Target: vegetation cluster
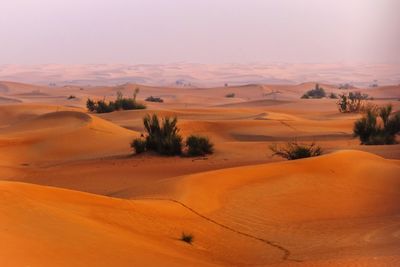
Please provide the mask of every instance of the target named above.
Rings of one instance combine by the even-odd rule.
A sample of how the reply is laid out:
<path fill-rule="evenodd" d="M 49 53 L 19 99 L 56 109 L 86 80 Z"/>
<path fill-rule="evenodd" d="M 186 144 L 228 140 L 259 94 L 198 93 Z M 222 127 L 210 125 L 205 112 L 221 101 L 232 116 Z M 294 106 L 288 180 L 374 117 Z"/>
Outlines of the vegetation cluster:
<path fill-rule="evenodd" d="M 102 113 L 107 113 L 112 112 L 118 110 L 126 110 L 145 109 L 146 107 L 144 104 L 137 102 L 136 98 L 138 93 L 140 89 L 136 88 L 133 94 L 133 98 L 125 98 L 122 93 L 123 92 L 118 91 L 117 94 L 117 99 L 114 101 L 108 101 L 108 102 L 103 99 L 104 100 L 93 100 L 89 98 L 88 99 L 86 103 L 86 105 L 87 109 L 91 112 Z"/>
<path fill-rule="evenodd" d="M 283 146 L 279 146 L 275 144 L 274 144 L 270 146 L 270 150 L 273 152 L 273 156 L 279 156 L 288 160 L 293 160 L 305 158 L 318 156 L 322 154 L 322 148 L 318 146 L 314 143 L 308 144 L 303 144 L 296 142 L 298 141 L 292 141 L 294 142 L 289 142 L 285 145 Z"/>
<path fill-rule="evenodd" d="M 186 147 L 188 156 L 202 156 L 213 153 L 213 145 L 207 137 L 192 135 L 188 137 L 183 144 L 183 139 L 179 133 L 180 130 L 177 125 L 177 117 L 172 118 L 166 117 L 161 119 L 160 120 L 156 114 L 151 115 L 147 114 L 143 119 L 143 122 L 146 133 L 145 137 L 133 139 L 131 146 L 137 155 L 146 151 L 153 151 L 161 155 L 171 156 L 180 155 L 183 153 L 184 143 Z"/>
<path fill-rule="evenodd" d="M 305 99 L 318 99 L 326 97 L 326 93 L 324 89 L 321 87 L 320 87 L 318 83 L 315 86 L 315 88 L 308 91 L 300 98 Z"/>
<path fill-rule="evenodd" d="M 391 105 L 386 106 L 378 108 L 374 107 L 367 109 L 365 113 L 362 118 L 356 121 L 354 125 L 353 132 L 355 137 L 359 137 L 361 144 L 366 145 L 387 145 L 396 143 L 396 137 L 400 131 L 400 116 L 399 112 L 393 114 L 393 109 Z"/>
<path fill-rule="evenodd" d="M 345 113 L 356 113 L 365 111 L 368 107 L 366 104 L 366 101 L 371 98 L 369 98 L 368 94 L 363 94 L 359 92 L 351 92 L 347 94 L 343 94 L 339 95 L 339 99 L 337 103 L 340 112 Z"/>
<path fill-rule="evenodd" d="M 165 101 L 161 98 L 159 97 L 155 97 L 151 96 L 149 98 L 148 96 L 145 100 L 145 101 L 150 102 L 155 102 L 162 103 Z"/>

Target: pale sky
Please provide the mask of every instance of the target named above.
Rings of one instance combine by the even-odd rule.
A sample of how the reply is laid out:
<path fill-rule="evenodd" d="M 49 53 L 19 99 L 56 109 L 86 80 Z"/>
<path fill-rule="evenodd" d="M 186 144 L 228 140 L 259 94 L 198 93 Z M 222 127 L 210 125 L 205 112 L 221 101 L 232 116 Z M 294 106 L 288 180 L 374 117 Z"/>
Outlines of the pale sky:
<path fill-rule="evenodd" d="M 194 63 L 249 63 L 253 62 L 324 63 L 346 62 L 355 63 L 400 63 L 400 0 L 394 0 L 0 0 L 0 64 L 45 64 L 50 63 L 65 64 L 116 63 L 130 64 L 187 62 Z"/>

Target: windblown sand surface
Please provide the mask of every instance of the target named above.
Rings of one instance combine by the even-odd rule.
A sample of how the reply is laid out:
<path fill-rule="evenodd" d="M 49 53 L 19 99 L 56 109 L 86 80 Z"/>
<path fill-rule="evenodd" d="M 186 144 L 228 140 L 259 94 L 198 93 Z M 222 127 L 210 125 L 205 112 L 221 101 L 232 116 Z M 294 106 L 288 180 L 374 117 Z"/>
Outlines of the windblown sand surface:
<path fill-rule="evenodd" d="M 151 87 L 133 84 L 91 87 L 72 86 L 52 87 L 6 82 L 0 82 L 0 241 L 0 266 L 396 266 L 400 264 L 400 145 L 382 146 L 361 146 L 352 136 L 352 127 L 359 114 L 340 114 L 333 99 L 303 100 L 299 97 L 315 83 L 292 85 L 254 85 L 212 88 Z M 197 134 L 207 135 L 215 144 L 215 153 L 211 156 L 195 158 L 177 157 L 161 157 L 151 153 L 132 157 L 129 142 L 143 133 L 142 116 L 152 112 L 165 116 L 178 115 L 182 135 Z M 121 111 L 105 114 L 88 114 L 84 108 L 87 97 L 112 99 L 118 90 L 129 96 L 136 87 L 140 87 L 139 101 L 151 95 L 164 98 L 165 103 L 148 103 L 148 110 Z M 317 142 L 324 150 L 324 156 L 288 162 L 270 155 L 269 144 L 286 142 L 294 139 L 305 142 Z M 375 88 L 358 88 L 374 97 L 373 104 L 393 103 L 395 111 L 399 111 L 400 86 L 386 86 Z M 190 245 L 179 240 L 183 232 L 194 235 L 194 242 Z M 342 93 L 334 85 L 322 84 L 327 92 Z M 227 93 L 235 93 L 235 98 L 225 98 Z"/>

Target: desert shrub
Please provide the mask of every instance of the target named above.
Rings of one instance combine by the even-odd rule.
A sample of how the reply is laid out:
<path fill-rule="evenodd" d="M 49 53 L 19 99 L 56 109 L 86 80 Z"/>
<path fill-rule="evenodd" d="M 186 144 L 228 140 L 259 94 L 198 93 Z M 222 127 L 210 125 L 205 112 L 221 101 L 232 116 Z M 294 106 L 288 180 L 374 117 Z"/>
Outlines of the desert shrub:
<path fill-rule="evenodd" d="M 98 113 L 107 113 L 115 111 L 115 105 L 112 101 L 108 103 L 104 100 L 100 100 L 95 103 L 95 109 L 94 111 Z"/>
<path fill-rule="evenodd" d="M 284 146 L 279 146 L 275 144 L 270 146 L 270 150 L 273 152 L 273 156 L 279 156 L 283 158 L 285 158 L 289 160 L 294 160 L 298 159 L 311 157 L 318 156 L 322 154 L 322 149 L 314 143 L 308 144 L 301 144 L 295 141 L 291 142 L 289 142 Z"/>
<path fill-rule="evenodd" d="M 136 154 L 138 154 L 142 153 L 146 151 L 146 141 L 144 139 L 140 138 L 137 138 L 133 140 L 131 144 L 131 148 L 133 148 Z"/>
<path fill-rule="evenodd" d="M 329 98 L 334 99 L 338 99 L 338 98 L 337 94 L 333 93 L 330 93 Z"/>
<path fill-rule="evenodd" d="M 235 97 L 235 93 L 229 93 L 224 96 L 227 98 L 234 98 Z"/>
<path fill-rule="evenodd" d="M 75 95 L 71 95 L 70 96 L 69 95 L 67 99 L 69 100 L 74 99 L 76 99 L 76 96 Z"/>
<path fill-rule="evenodd" d="M 365 111 L 367 107 L 366 102 L 367 98 L 368 100 L 369 98 L 368 94 L 362 94 L 359 92 L 351 92 L 348 94 L 343 94 L 339 95 L 339 100 L 337 103 L 340 112 L 345 113 L 352 113 L 361 112 Z"/>
<path fill-rule="evenodd" d="M 304 99 L 308 99 L 311 97 L 307 94 L 304 94 L 304 96 L 303 94 L 301 98 Z"/>
<path fill-rule="evenodd" d="M 87 101 L 86 105 L 88 110 L 92 112 L 103 113 L 107 113 L 112 112 L 116 110 L 127 110 L 144 109 L 147 107 L 146 106 L 136 101 L 136 96 L 140 89 L 136 88 L 132 98 L 124 98 L 122 93 L 119 90 L 117 93 L 117 100 L 113 101 L 106 102 L 104 99 L 102 100 L 95 101 L 89 98 Z"/>
<path fill-rule="evenodd" d="M 213 145 L 210 141 L 209 138 L 201 136 L 192 135 L 187 138 L 185 143 L 188 148 L 187 152 L 189 156 L 203 156 L 207 154 L 212 154 L 213 152 Z"/>
<path fill-rule="evenodd" d="M 191 244 L 193 242 L 194 236 L 191 234 L 182 233 L 180 240 L 189 244 Z"/>
<path fill-rule="evenodd" d="M 352 84 L 348 83 L 342 83 L 344 84 L 339 84 L 338 88 L 340 89 L 344 89 L 345 90 L 354 88 L 354 86 Z"/>
<path fill-rule="evenodd" d="M 326 93 L 324 89 L 321 87 L 320 87 L 318 83 L 315 86 L 315 88 L 308 91 L 300 98 L 307 99 L 311 98 L 314 99 L 319 99 L 325 97 L 326 97 Z"/>
<path fill-rule="evenodd" d="M 162 103 L 165 101 L 161 98 L 159 97 L 155 97 L 152 96 L 148 97 L 144 100 L 150 102 L 155 102 Z"/>
<path fill-rule="evenodd" d="M 167 117 L 160 120 L 156 114 L 153 114 L 151 117 L 148 113 L 143 120 L 144 126 L 147 133 L 146 140 L 146 150 L 152 150 L 160 154 L 172 156 L 181 154 L 182 150 L 182 138 L 179 134 L 179 129 L 177 126 L 177 117 L 171 118 Z"/>
<path fill-rule="evenodd" d="M 96 104 L 92 99 L 88 98 L 86 104 L 87 109 L 91 112 L 94 112 L 96 107 Z"/>
<path fill-rule="evenodd" d="M 359 137 L 361 144 L 368 145 L 379 145 L 396 144 L 396 136 L 400 131 L 400 113 L 395 113 L 397 114 L 392 113 L 392 105 L 388 105 L 384 107 L 368 109 L 362 118 L 356 121 L 354 124 L 353 132 L 355 137 Z"/>
<path fill-rule="evenodd" d="M 145 109 L 145 105 L 142 104 L 137 102 L 131 98 L 123 98 L 115 101 L 115 106 L 116 110 L 128 110 L 141 109 Z"/>

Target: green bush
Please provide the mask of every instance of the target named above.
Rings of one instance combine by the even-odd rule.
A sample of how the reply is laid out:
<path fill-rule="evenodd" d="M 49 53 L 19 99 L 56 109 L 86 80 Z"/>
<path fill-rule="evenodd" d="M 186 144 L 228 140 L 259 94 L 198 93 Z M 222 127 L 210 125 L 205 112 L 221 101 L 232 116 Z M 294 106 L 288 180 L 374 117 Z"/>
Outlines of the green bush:
<path fill-rule="evenodd" d="M 140 138 L 137 138 L 132 141 L 131 146 L 134 150 L 136 154 L 138 154 L 142 153 L 146 151 L 146 141 L 144 139 Z"/>
<path fill-rule="evenodd" d="M 322 154 L 322 150 L 321 147 L 315 145 L 315 143 L 307 144 L 300 144 L 295 141 L 294 142 L 290 142 L 288 143 L 284 146 L 278 146 L 275 144 L 270 146 L 270 150 L 273 152 L 273 156 L 279 156 L 286 159 L 290 160 L 294 160 L 298 159 L 311 157 L 318 156 Z"/>
<path fill-rule="evenodd" d="M 368 109 L 362 118 L 356 121 L 354 124 L 353 132 L 355 137 L 359 137 L 361 144 L 366 145 L 379 145 L 396 144 L 396 136 L 400 131 L 400 113 L 392 114 L 392 105 L 388 105 L 384 107 Z"/>
<path fill-rule="evenodd" d="M 96 107 L 96 103 L 94 101 L 89 98 L 88 97 L 86 104 L 87 109 L 91 112 L 94 112 Z"/>
<path fill-rule="evenodd" d="M 101 100 L 95 101 L 89 98 L 88 99 L 86 103 L 87 108 L 90 112 L 103 113 L 107 113 L 112 112 L 118 110 L 127 110 L 144 109 L 147 107 L 146 106 L 136 101 L 136 96 L 140 89 L 136 88 L 132 98 L 124 98 L 121 92 L 117 92 L 117 99 L 114 101 L 109 101 L 108 104 L 105 100 Z"/>
<path fill-rule="evenodd" d="M 343 94 L 339 95 L 339 100 L 337 103 L 340 112 L 345 113 L 355 113 L 364 111 L 367 107 L 366 104 L 366 100 L 370 98 L 369 97 L 368 94 L 362 94 L 359 92 L 351 92 L 348 94 Z"/>
<path fill-rule="evenodd" d="M 107 113 L 115 111 L 115 106 L 114 102 L 112 102 L 106 103 L 105 100 L 100 100 L 95 103 L 95 107 L 94 111 L 98 113 Z"/>
<path fill-rule="evenodd" d="M 156 114 L 151 115 L 147 114 L 143 119 L 143 122 L 146 133 L 144 139 L 139 138 L 132 141 L 131 146 L 137 154 L 147 151 L 153 151 L 158 153 L 158 154 L 170 156 L 178 155 L 182 154 L 182 150 L 183 146 L 182 142 L 182 138 L 179 134 L 179 129 L 177 126 L 178 121 L 176 117 L 172 118 L 166 117 L 161 119 L 160 120 Z M 187 154 L 190 156 L 201 156 L 213 153 L 213 145 L 207 137 L 192 135 L 186 139 L 185 144 L 187 147 Z"/>
<path fill-rule="evenodd" d="M 189 156 L 203 156 L 207 154 L 212 154 L 213 152 L 213 145 L 207 137 L 198 136 L 194 135 L 192 135 L 187 138 L 185 143 L 188 148 L 188 152 L 187 152 Z"/>
<path fill-rule="evenodd" d="M 159 97 L 155 97 L 151 96 L 149 98 L 148 96 L 145 100 L 145 101 L 150 102 L 155 102 L 162 103 L 165 101 L 161 98 Z"/>
<path fill-rule="evenodd" d="M 179 134 L 179 129 L 177 126 L 177 117 L 172 118 L 172 119 L 168 117 L 164 118 L 160 121 L 156 114 L 153 114 L 151 117 L 148 113 L 143 120 L 144 126 L 147 133 L 146 140 L 146 146 L 147 150 L 152 150 L 160 154 L 165 155 L 171 156 L 176 155 L 180 155 L 182 151 L 182 138 Z"/>
<path fill-rule="evenodd" d="M 337 94 L 333 93 L 330 93 L 329 98 L 334 99 L 338 99 L 338 98 Z"/>
<path fill-rule="evenodd" d="M 320 87 L 318 83 L 315 86 L 315 88 L 308 91 L 300 98 L 307 99 L 311 98 L 314 99 L 319 99 L 325 97 L 326 97 L 326 93 L 324 89 L 321 87 Z"/>

